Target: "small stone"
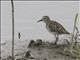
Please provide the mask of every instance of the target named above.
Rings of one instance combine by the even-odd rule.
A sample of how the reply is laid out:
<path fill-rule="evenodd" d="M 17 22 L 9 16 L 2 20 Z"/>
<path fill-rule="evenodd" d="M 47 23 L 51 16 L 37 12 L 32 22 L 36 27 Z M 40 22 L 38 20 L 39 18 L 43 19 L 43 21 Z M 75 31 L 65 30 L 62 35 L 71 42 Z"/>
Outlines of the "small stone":
<path fill-rule="evenodd" d="M 31 40 L 28 46 L 28 47 L 32 47 L 34 45 L 35 41 L 33 40 Z"/>
<path fill-rule="evenodd" d="M 30 54 L 31 52 L 32 51 L 27 51 L 25 55 L 25 58 L 27 58 L 32 55 Z"/>
<path fill-rule="evenodd" d="M 32 59 L 36 59 L 31 55 L 31 51 L 29 50 L 28 50 L 25 55 L 25 58 Z"/>
<path fill-rule="evenodd" d="M 39 46 L 42 45 L 42 40 L 41 39 L 37 39 L 35 43 L 35 46 Z"/>

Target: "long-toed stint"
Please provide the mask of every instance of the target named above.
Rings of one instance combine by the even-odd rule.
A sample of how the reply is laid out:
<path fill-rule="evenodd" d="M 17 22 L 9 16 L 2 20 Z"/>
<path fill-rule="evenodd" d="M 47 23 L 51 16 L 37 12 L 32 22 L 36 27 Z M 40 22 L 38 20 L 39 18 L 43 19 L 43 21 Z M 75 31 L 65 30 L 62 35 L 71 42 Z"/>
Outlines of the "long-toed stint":
<path fill-rule="evenodd" d="M 41 20 L 37 21 L 38 22 L 43 21 L 46 25 L 47 30 L 55 36 L 56 38 L 55 44 L 56 44 L 59 38 L 59 35 L 64 34 L 70 34 L 61 24 L 55 21 L 53 21 L 48 17 L 50 16 L 43 16 Z"/>

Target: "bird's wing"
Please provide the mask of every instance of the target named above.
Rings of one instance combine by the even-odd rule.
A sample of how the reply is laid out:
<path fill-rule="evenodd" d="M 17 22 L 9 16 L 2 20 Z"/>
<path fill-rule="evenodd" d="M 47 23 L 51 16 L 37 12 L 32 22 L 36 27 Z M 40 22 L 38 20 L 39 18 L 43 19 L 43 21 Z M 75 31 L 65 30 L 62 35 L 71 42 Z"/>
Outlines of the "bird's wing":
<path fill-rule="evenodd" d="M 53 28 L 49 30 L 54 31 L 60 34 L 68 34 L 70 33 L 66 31 L 66 30 L 62 25 L 55 21 L 54 22 L 52 21 L 49 26 L 49 27 Z"/>
<path fill-rule="evenodd" d="M 62 25 L 57 22 L 55 22 L 56 26 L 56 28 L 59 34 L 69 34 L 69 33 Z"/>

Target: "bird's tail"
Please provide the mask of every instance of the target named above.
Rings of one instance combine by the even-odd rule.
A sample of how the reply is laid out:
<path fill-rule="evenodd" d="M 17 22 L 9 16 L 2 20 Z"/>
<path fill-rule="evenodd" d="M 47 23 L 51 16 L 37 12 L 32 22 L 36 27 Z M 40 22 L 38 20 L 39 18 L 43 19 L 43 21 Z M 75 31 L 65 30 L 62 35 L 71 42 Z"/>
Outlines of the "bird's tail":
<path fill-rule="evenodd" d="M 72 34 L 69 32 L 67 32 L 67 34 Z"/>

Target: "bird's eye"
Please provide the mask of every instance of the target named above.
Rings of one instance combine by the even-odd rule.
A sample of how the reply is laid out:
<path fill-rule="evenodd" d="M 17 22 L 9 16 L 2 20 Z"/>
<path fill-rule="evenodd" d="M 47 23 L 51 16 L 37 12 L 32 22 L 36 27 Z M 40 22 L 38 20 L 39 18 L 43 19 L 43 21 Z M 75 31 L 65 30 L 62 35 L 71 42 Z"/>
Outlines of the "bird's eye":
<path fill-rule="evenodd" d="M 45 17 L 44 19 L 46 19 Z"/>

